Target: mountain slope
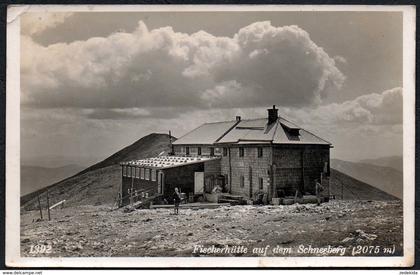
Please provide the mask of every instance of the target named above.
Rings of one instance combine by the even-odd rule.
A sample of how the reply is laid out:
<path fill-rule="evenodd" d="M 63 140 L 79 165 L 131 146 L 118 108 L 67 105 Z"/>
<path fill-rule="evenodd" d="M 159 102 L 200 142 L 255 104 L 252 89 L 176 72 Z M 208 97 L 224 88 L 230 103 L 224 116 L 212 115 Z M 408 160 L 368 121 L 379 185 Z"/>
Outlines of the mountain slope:
<path fill-rule="evenodd" d="M 353 200 L 397 200 L 398 198 L 370 185 L 349 176 L 341 172 L 331 168 L 330 185 L 330 194 L 335 195 L 336 199 Z"/>
<path fill-rule="evenodd" d="M 333 159 L 331 162 L 331 168 L 341 172 L 358 180 L 366 183 L 385 192 L 401 199 L 403 194 L 403 174 L 399 171 L 390 167 L 386 167 L 380 166 L 364 163 L 358 163 Z"/>
<path fill-rule="evenodd" d="M 390 167 L 397 170 L 401 172 L 403 172 L 403 161 L 402 156 L 392 156 L 388 157 L 384 157 L 373 159 L 366 159 L 359 161 L 359 162 L 371 164 L 379 166 Z"/>
<path fill-rule="evenodd" d="M 121 173 L 119 163 L 123 161 L 152 157 L 157 156 L 163 152 L 167 153 L 170 149 L 169 136 L 166 134 L 159 134 L 153 133 L 142 138 L 130 145 L 124 148 L 106 159 L 82 171 L 76 175 L 54 184 L 48 187 L 50 200 L 50 205 L 65 199 L 67 205 L 94 204 L 100 204 L 113 203 L 119 189 Z M 28 209 L 35 209 L 37 206 L 37 195 L 40 195 L 41 203 L 46 205 L 46 195 L 47 187 L 22 197 L 21 198 L 21 205 Z M 176 138 L 172 137 L 173 141 Z"/>
<path fill-rule="evenodd" d="M 145 158 L 154 157 L 158 155 L 162 152 L 168 152 L 170 148 L 169 145 L 169 135 L 163 134 L 152 133 L 142 138 L 130 145 L 126 147 L 102 161 L 97 163 L 82 171 L 78 175 L 84 174 L 84 173 L 112 165 L 118 164 L 123 161 L 127 161 L 132 160 Z M 176 140 L 176 138 L 172 136 L 172 142 Z"/>
<path fill-rule="evenodd" d="M 68 165 L 60 167 L 52 168 L 43 167 L 37 166 L 31 166 L 21 165 L 21 195 L 25 195 L 47 186 L 64 179 L 70 176 L 74 175 L 85 168 L 81 166 L 75 165 Z"/>

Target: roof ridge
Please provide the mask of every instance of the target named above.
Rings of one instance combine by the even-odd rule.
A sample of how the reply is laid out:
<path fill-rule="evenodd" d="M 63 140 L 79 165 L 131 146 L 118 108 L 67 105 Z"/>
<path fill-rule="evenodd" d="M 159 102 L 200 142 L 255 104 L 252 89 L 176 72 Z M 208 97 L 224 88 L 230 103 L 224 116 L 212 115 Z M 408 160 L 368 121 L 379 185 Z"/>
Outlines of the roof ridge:
<path fill-rule="evenodd" d="M 210 124 L 214 124 L 225 123 L 234 122 L 237 120 L 228 120 L 224 121 L 210 122 L 206 122 L 202 124 L 201 123 L 201 127 L 203 125 Z"/>
<path fill-rule="evenodd" d="M 235 123 L 227 130 L 218 138 L 216 139 L 214 143 L 216 143 L 220 140 L 236 127 L 240 122 L 240 120 L 237 120 L 236 123 Z"/>

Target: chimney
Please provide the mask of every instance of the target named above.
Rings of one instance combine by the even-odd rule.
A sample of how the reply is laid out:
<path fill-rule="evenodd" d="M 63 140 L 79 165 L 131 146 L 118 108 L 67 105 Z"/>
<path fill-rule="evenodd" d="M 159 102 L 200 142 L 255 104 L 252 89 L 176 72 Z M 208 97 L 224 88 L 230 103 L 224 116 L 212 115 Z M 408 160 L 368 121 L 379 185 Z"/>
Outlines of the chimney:
<path fill-rule="evenodd" d="M 236 116 L 236 121 L 241 121 L 241 116 Z"/>
<path fill-rule="evenodd" d="M 170 129 L 169 132 L 169 138 L 170 150 L 169 155 L 174 155 L 174 148 L 172 142 L 172 137 Z"/>
<path fill-rule="evenodd" d="M 274 104 L 272 108 L 273 109 L 268 109 L 268 123 L 269 125 L 277 121 L 278 117 L 278 108 L 277 110 Z"/>

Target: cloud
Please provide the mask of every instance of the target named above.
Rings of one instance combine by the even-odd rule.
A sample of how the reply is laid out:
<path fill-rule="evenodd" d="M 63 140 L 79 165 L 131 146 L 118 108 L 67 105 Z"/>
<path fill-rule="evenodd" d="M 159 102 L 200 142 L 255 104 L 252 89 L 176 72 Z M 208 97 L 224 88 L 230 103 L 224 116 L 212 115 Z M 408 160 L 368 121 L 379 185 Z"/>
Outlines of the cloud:
<path fill-rule="evenodd" d="M 99 108 L 79 109 L 86 118 L 96 120 L 126 120 L 151 119 L 160 119 L 177 118 L 183 113 L 187 113 L 193 109 L 191 108 L 184 108 L 164 107 L 154 107 L 152 108 Z"/>
<path fill-rule="evenodd" d="M 43 46 L 36 43 L 28 36 L 22 36 L 22 63 L 21 67 L 22 105 L 41 108 L 60 108 L 64 107 L 94 109 L 106 116 L 103 109 L 109 109 L 108 114 L 116 114 L 115 109 L 124 109 L 177 108 L 181 113 L 184 108 L 206 109 L 210 108 L 255 107 L 272 105 L 301 107 L 320 103 L 330 93 L 339 90 L 345 78 L 336 66 L 334 59 L 312 41 L 308 33 L 297 26 L 274 27 L 270 22 L 257 22 L 241 29 L 232 37 L 217 37 L 203 31 L 191 34 L 179 33 L 168 27 L 150 30 L 141 20 L 136 30 L 131 33 L 123 32 L 116 32 L 107 37 L 94 37 L 87 40 Z M 56 18 L 50 21 L 56 23 L 60 21 Z"/>
<path fill-rule="evenodd" d="M 58 12 L 60 13 L 52 12 L 42 12 L 44 13 L 36 12 L 28 12 L 21 17 L 21 30 L 22 34 L 29 35 L 37 35 L 41 33 L 47 29 L 56 27 L 57 25 L 61 24 L 69 17 L 74 14 L 70 12 Z"/>
<path fill-rule="evenodd" d="M 128 109 L 94 109 L 87 112 L 87 118 L 90 119 L 111 119 L 115 120 L 126 119 L 135 119 L 143 117 L 149 117 L 151 113 L 147 110 L 138 108 L 132 108 Z"/>
<path fill-rule="evenodd" d="M 340 56 L 334 56 L 334 60 L 338 63 L 347 64 L 347 61 L 344 57 Z"/>
<path fill-rule="evenodd" d="M 347 124 L 372 125 L 378 125 L 390 126 L 402 124 L 403 118 L 403 90 L 400 86 L 392 89 L 384 91 L 381 93 L 374 93 L 360 96 L 352 100 L 341 103 L 334 103 L 313 108 L 293 109 L 289 108 L 285 109 L 287 115 L 298 119 L 301 123 L 308 124 L 340 125 Z"/>

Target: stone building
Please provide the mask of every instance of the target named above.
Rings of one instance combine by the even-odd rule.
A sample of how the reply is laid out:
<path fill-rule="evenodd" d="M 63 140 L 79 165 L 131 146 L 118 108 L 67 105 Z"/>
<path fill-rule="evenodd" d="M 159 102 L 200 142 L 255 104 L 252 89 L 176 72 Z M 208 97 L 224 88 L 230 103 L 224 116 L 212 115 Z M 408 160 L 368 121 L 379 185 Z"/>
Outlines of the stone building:
<path fill-rule="evenodd" d="M 162 169 L 154 162 L 156 172 L 175 168 L 176 174 L 186 174 L 182 181 L 172 179 L 167 174 L 161 184 L 160 193 L 165 194 L 164 190 L 177 185 L 184 187 L 183 191 L 195 193 L 210 192 L 217 185 L 221 186 L 224 192 L 254 200 L 262 195 L 270 202 L 272 198 L 315 194 L 316 181 L 323 182 L 329 177 L 330 167 L 330 149 L 332 145 L 327 141 L 283 118 L 278 116 L 278 110 L 273 106 L 268 112 L 266 118 L 254 119 L 242 119 L 237 116 L 235 120 L 222 122 L 206 123 L 193 130 L 176 140 L 172 146 L 172 157 L 189 159 L 182 166 L 171 165 Z M 142 165 L 148 169 L 153 169 L 153 167 Z M 123 178 L 123 182 L 128 180 Z"/>

